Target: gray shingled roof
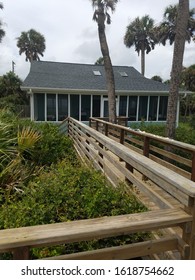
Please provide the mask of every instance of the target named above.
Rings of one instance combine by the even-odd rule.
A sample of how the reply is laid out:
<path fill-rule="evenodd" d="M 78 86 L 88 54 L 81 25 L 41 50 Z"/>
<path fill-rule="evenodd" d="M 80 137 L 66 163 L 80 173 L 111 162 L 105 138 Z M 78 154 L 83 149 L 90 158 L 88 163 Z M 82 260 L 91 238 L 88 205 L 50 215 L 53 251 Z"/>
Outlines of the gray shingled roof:
<path fill-rule="evenodd" d="M 34 61 L 31 66 L 30 72 L 26 78 L 22 86 L 23 89 L 34 88 L 59 89 L 102 90 L 106 90 L 106 84 L 104 66 L 98 65 L 87 64 L 65 63 L 54 62 L 38 61 Z M 115 84 L 116 90 L 122 91 L 126 91 L 155 92 L 168 92 L 169 88 L 168 85 L 155 81 L 148 79 L 143 76 L 136 70 L 132 67 L 122 66 L 113 66 L 114 73 L 115 79 Z M 93 70 L 100 71 L 101 76 L 94 76 Z M 122 77 L 119 72 L 126 72 L 127 77 Z"/>

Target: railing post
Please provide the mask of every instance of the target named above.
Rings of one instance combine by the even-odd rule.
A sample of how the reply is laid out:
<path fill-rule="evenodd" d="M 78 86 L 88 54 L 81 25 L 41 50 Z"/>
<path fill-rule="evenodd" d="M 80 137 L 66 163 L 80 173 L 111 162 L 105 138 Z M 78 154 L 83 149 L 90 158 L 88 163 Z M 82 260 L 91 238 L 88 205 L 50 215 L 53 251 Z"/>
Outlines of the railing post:
<path fill-rule="evenodd" d="M 125 133 L 124 129 L 121 129 L 120 132 L 120 143 L 123 144 L 124 144 L 124 137 Z"/>
<path fill-rule="evenodd" d="M 92 122 L 91 118 L 89 118 L 89 127 L 91 127 L 91 122 Z"/>
<path fill-rule="evenodd" d="M 150 138 L 148 137 L 144 137 L 144 141 L 143 154 L 144 156 L 149 157 L 149 150 Z"/>
<path fill-rule="evenodd" d="M 14 249 L 12 253 L 13 255 L 13 260 L 29 260 L 29 247 L 22 247 Z"/>
<path fill-rule="evenodd" d="M 121 129 L 120 132 L 120 144 L 124 145 L 124 137 L 125 133 L 124 129 Z M 118 160 L 123 161 L 121 158 Z"/>
<path fill-rule="evenodd" d="M 192 155 L 192 167 L 191 176 L 191 180 L 195 182 L 195 152 L 193 152 Z"/>
<path fill-rule="evenodd" d="M 108 124 L 106 122 L 105 127 L 105 136 L 108 136 Z"/>
<path fill-rule="evenodd" d="M 145 136 L 144 139 L 144 140 L 143 155 L 149 158 L 149 152 L 150 138 Z M 142 180 L 147 181 L 148 179 L 144 174 L 142 177 Z"/>
<path fill-rule="evenodd" d="M 98 131 L 99 122 L 96 120 L 96 130 Z"/>

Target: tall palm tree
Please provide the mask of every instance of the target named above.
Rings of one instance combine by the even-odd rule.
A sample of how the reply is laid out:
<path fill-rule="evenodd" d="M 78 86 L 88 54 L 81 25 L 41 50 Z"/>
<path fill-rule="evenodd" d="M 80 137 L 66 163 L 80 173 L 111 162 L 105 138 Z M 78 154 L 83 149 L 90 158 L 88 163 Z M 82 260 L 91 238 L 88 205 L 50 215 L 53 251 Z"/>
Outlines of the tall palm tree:
<path fill-rule="evenodd" d="M 0 44 L 2 42 L 2 38 L 5 36 L 5 32 L 2 28 L 2 24 L 3 25 L 0 19 Z M 4 5 L 3 7 L 3 3 L 0 2 L 0 9 L 3 9 Z"/>
<path fill-rule="evenodd" d="M 147 54 L 152 50 L 154 49 L 155 45 L 157 42 L 156 34 L 154 24 L 154 20 L 147 15 L 146 15 L 141 18 L 138 17 L 127 26 L 126 31 L 124 38 L 124 44 L 129 48 L 133 46 L 135 46 L 135 51 L 139 54 L 141 51 L 141 72 L 143 76 L 145 73 L 145 53 Z"/>
<path fill-rule="evenodd" d="M 186 31 L 188 23 L 189 17 L 189 0 L 179 0 L 176 29 L 175 30 L 174 49 L 172 65 L 171 76 L 169 96 L 168 101 L 167 118 L 166 129 L 166 133 L 169 138 L 174 138 L 175 136 L 176 121 L 177 111 L 177 106 L 179 95 L 179 90 L 180 78 L 182 71 L 182 67 L 184 51 L 185 47 L 186 35 Z"/>
<path fill-rule="evenodd" d="M 175 40 L 176 30 L 176 25 L 178 13 L 178 4 L 175 5 L 171 5 L 165 8 L 165 10 L 163 16 L 163 22 L 160 24 L 159 29 L 159 41 L 165 46 L 168 40 L 171 46 L 173 44 Z M 188 22 L 186 30 L 186 34 L 185 38 L 190 44 L 191 38 L 193 38 L 195 29 L 195 21 L 194 17 L 195 13 L 195 9 L 190 9 L 192 10 L 189 10 Z"/>
<path fill-rule="evenodd" d="M 115 123 L 116 121 L 116 108 L 115 89 L 115 85 L 114 76 L 111 59 L 109 54 L 109 50 L 106 38 L 105 29 L 105 23 L 110 24 L 111 22 L 111 17 L 109 13 L 108 12 L 110 9 L 113 13 L 115 11 L 116 5 L 118 2 L 118 0 L 90 0 L 92 1 L 92 5 L 94 9 L 93 20 L 97 22 L 98 26 L 98 32 L 101 50 L 104 61 L 104 65 L 106 77 L 108 94 L 109 120 L 110 122 Z"/>
<path fill-rule="evenodd" d="M 25 53 L 26 57 L 26 61 L 30 61 L 31 63 L 34 59 L 35 60 L 39 61 L 40 59 L 39 55 L 43 56 L 43 52 L 44 52 L 46 47 L 45 43 L 45 39 L 44 36 L 35 30 L 34 29 L 30 29 L 30 30 L 26 32 L 22 32 L 20 37 L 17 38 L 17 46 L 19 49 L 19 54 Z"/>

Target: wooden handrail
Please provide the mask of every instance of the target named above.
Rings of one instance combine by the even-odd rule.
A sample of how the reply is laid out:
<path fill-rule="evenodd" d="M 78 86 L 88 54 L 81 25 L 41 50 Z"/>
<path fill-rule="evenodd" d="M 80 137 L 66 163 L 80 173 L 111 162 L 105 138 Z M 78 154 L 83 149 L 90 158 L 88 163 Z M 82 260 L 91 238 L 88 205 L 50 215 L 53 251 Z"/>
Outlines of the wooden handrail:
<path fill-rule="evenodd" d="M 29 248 L 76 242 L 90 240 L 97 238 L 101 238 L 129 234 L 139 232 L 180 225 L 184 223 L 192 221 L 192 216 L 180 209 L 164 209 L 162 210 L 116 216 L 76 221 L 45 225 L 25 227 L 21 228 L 0 230 L 0 252 L 11 251 L 16 255 L 18 255 L 18 249 L 20 253 L 21 258 L 27 256 L 26 252 Z M 21 253 L 21 247 L 24 252 L 24 256 Z"/>
<path fill-rule="evenodd" d="M 104 124 L 106 124 L 110 127 L 121 129 L 127 132 L 137 136 L 147 137 L 153 140 L 155 140 L 162 143 L 171 145 L 178 148 L 181 148 L 187 151 L 194 152 L 195 152 L 195 146 L 190 144 L 178 141 L 168 138 L 160 136 L 145 132 L 141 131 L 137 131 L 128 127 L 128 128 L 117 124 L 113 124 L 100 119 L 94 118 L 90 118 L 91 120 L 92 121 Z"/>
<path fill-rule="evenodd" d="M 98 118 L 90 118 L 90 126 L 94 121 L 96 130 L 103 132 L 104 131 L 96 128 L 100 126 L 101 123 L 103 127 L 106 127 L 107 135 L 109 137 L 117 139 L 118 138 L 121 143 L 131 148 L 142 151 L 145 156 L 153 159 L 154 161 L 161 162 L 161 164 L 166 166 L 175 171 L 175 169 L 179 173 L 195 182 L 195 146 L 193 145 L 174 140 L 149 133 L 141 131 L 139 131 L 116 124 L 113 124 L 105 121 Z M 160 149 L 153 144 L 152 141 L 155 141 L 156 145 L 160 144 L 173 149 L 177 149 L 183 152 L 184 156 L 177 155 L 170 151 L 169 150 L 163 151 L 163 149 Z M 191 155 L 191 159 L 185 158 L 187 152 Z M 136 137 L 143 139 L 141 140 L 129 137 L 129 135 Z M 141 145 L 144 148 L 137 148 Z M 114 133 L 112 130 L 119 131 Z M 121 136 L 123 140 L 123 143 L 121 141 Z M 110 134 L 108 133 L 110 128 Z M 186 169 L 183 167 L 186 166 Z"/>

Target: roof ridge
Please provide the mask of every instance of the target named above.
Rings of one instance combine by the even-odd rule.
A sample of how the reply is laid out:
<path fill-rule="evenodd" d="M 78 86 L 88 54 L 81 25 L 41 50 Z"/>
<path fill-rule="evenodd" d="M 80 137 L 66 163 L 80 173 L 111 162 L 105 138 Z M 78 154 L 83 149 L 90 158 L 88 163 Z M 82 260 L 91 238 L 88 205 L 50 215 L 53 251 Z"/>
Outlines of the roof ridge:
<path fill-rule="evenodd" d="M 53 61 L 39 60 L 41 61 L 34 61 L 31 63 L 51 63 L 56 64 L 54 63 L 59 64 L 66 64 L 77 65 L 92 66 L 96 66 L 94 67 L 98 66 L 103 67 L 104 65 L 88 63 L 71 62 L 67 62 Z M 140 71 L 136 70 L 133 66 L 121 65 L 111 65 L 114 67 L 121 67 L 132 68 L 139 72 Z"/>

